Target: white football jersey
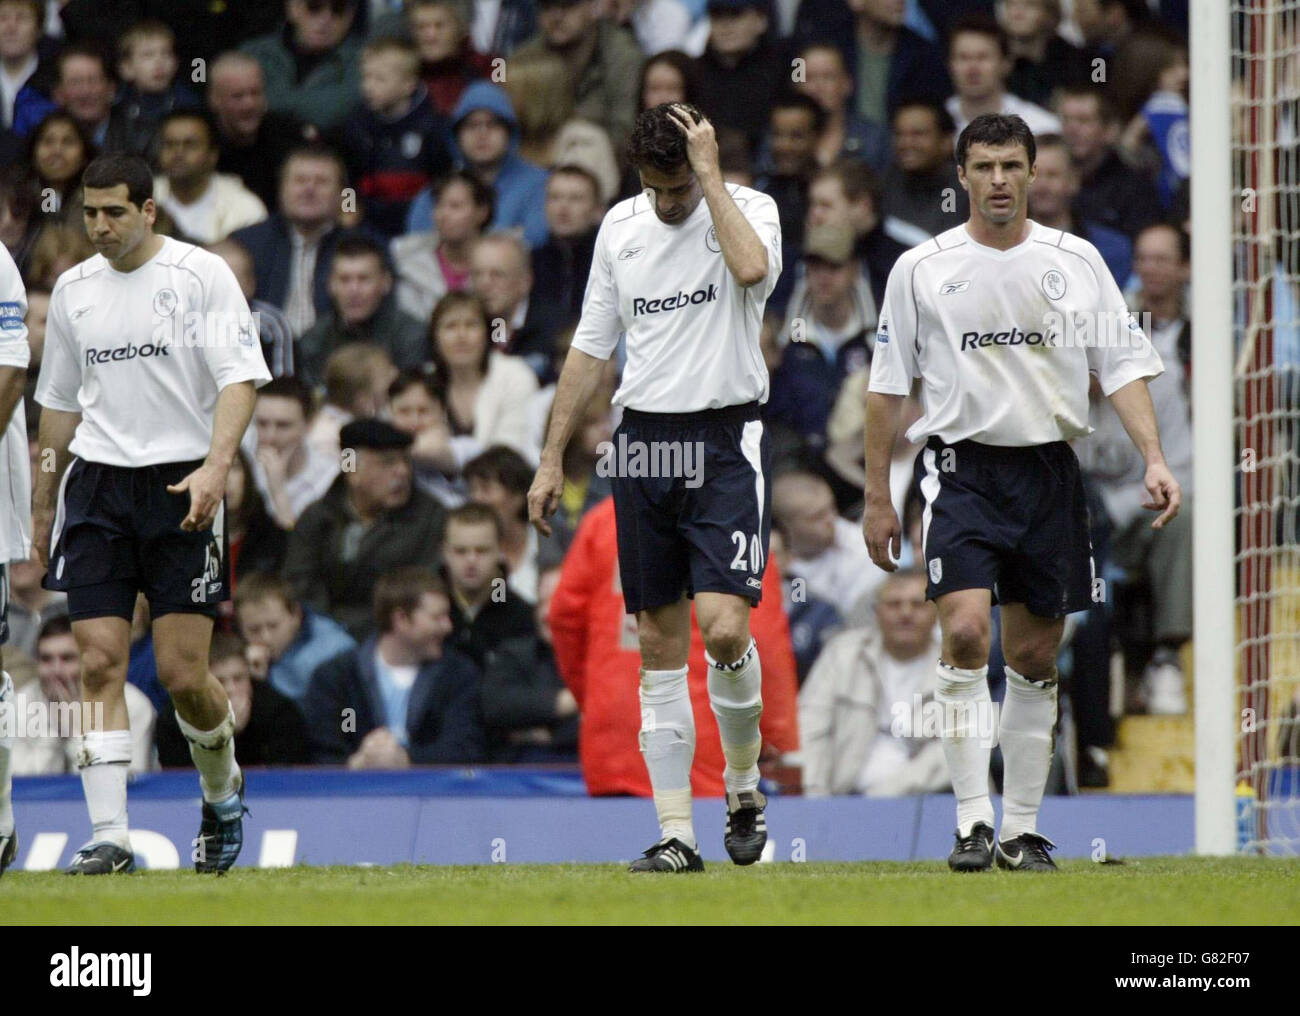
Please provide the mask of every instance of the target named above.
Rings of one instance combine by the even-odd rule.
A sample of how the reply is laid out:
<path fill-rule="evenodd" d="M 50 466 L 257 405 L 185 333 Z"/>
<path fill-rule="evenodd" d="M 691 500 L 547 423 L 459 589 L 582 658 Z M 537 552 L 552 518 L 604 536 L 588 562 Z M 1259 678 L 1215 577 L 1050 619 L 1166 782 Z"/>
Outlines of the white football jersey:
<path fill-rule="evenodd" d="M 618 203 L 605 216 L 599 229 L 581 317 L 571 345 L 594 357 L 608 359 L 626 332 L 626 363 L 621 384 L 612 402 L 617 405 L 647 412 L 682 413 L 768 400 L 768 374 L 760 347 L 760 331 L 764 308 L 782 270 L 781 235 L 776 203 L 770 196 L 746 187 L 727 184 L 727 190 L 768 251 L 768 276 L 748 290 L 737 282 L 727 267 L 704 199 L 681 225 L 667 225 L 659 219 L 646 192 Z"/>
<path fill-rule="evenodd" d="M 252 315 L 230 268 L 221 257 L 192 245 L 166 238 L 154 258 L 130 273 L 118 272 L 99 254 L 60 275 L 50 298 L 45 350 L 35 395 L 37 402 L 50 409 L 83 414 L 69 449 L 81 459 L 111 465 L 131 467 L 204 459 L 210 449 L 216 397 L 223 387 L 246 380 L 261 385 L 271 380 Z"/>
<path fill-rule="evenodd" d="M 1119 289 L 1094 246 L 1081 238 L 1030 221 L 1028 238 L 1006 252 L 974 242 L 962 224 L 902 254 L 889 275 L 873 356 L 869 391 L 908 395 L 914 378 L 921 378 L 924 414 L 906 433 L 913 442 L 935 435 L 947 443 L 967 439 L 999 446 L 1028 446 L 1075 438 L 1089 432 L 1089 373 L 1096 374 L 1105 396 L 1136 379 L 1155 377 L 1163 371 L 1162 361 L 1129 311 Z"/>
<path fill-rule="evenodd" d="M 24 401 L 20 396 L 7 426 L 0 438 L 0 517 L 0 565 L 10 561 L 26 560 L 30 553 L 31 529 L 31 474 Z M 26 325 L 27 303 L 25 290 L 20 274 L 7 249 L 0 244 L 0 366 L 19 368 L 25 372 L 29 366 L 30 350 Z"/>

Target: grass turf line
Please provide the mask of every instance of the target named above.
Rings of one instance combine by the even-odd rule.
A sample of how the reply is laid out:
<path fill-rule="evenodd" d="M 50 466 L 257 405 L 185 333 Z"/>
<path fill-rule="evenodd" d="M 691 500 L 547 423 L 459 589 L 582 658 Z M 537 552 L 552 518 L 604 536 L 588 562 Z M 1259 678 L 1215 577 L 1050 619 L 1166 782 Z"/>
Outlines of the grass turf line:
<path fill-rule="evenodd" d="M 1059 875 L 995 872 L 955 875 L 942 862 L 778 863 L 743 869 L 715 863 L 703 874 L 633 876 L 614 865 L 537 865 L 346 867 L 237 870 L 219 879 L 183 870 L 88 878 L 10 870 L 0 881 L 0 905 L 7 925 L 230 924 L 862 924 L 1300 924 L 1300 860 L 1162 857 L 1104 866 L 1082 860 L 1062 862 Z"/>

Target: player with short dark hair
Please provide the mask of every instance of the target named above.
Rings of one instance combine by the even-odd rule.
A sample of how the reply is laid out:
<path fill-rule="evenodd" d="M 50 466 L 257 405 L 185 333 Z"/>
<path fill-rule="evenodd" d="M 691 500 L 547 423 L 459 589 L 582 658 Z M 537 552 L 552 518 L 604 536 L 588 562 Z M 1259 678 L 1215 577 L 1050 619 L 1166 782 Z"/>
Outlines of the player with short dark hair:
<path fill-rule="evenodd" d="M 243 778 L 234 756 L 234 716 L 225 690 L 209 669 L 208 648 L 219 603 L 229 595 L 224 508 L 225 479 L 252 414 L 255 387 L 270 380 L 248 305 L 230 268 L 215 253 L 153 233 L 156 212 L 149 166 L 139 157 L 112 154 L 92 162 L 83 175 L 85 229 L 99 253 L 60 275 L 50 298 L 45 350 L 35 396 L 41 407 L 39 445 L 54 454 L 54 470 L 40 473 L 34 500 L 34 541 L 42 564 L 48 565 L 45 587 L 65 592 L 82 663 L 83 696 L 103 707 L 103 726 L 86 732 L 79 765 L 93 828 L 93 838 L 75 854 L 69 874 L 104 874 L 134 870 L 127 825 L 126 776 L 131 744 L 124 694 L 131 625 L 138 592 L 149 600 L 159 678 L 169 693 L 200 777 L 203 805 L 194 861 L 199 872 L 221 872 L 233 865 L 242 844 Z"/>
<path fill-rule="evenodd" d="M 696 732 L 687 681 L 692 599 L 706 650 L 709 692 L 726 759 L 726 850 L 737 865 L 757 862 L 766 842 L 765 799 L 759 788 L 761 674 L 756 646 L 750 635 L 749 610 L 760 598 L 770 530 L 770 450 L 759 412 L 770 391 L 759 339 L 763 310 L 782 270 L 781 233 L 776 202 L 756 190 L 723 182 L 714 126 L 692 105 L 664 103 L 638 115 L 629 146 L 629 161 L 639 172 L 643 193 L 615 205 L 600 225 L 581 317 L 558 385 L 547 442 L 529 497 L 530 518 L 544 534 L 564 489 L 562 454 L 624 331 L 628 363 L 613 401 L 625 411 L 613 445 L 657 460 L 648 472 L 627 461 L 612 468 L 621 580 L 626 609 L 637 617 L 641 657 L 642 746 L 663 837 L 630 867 L 635 872 L 682 872 L 703 870 L 693 826 L 690 774 Z"/>
<path fill-rule="evenodd" d="M 942 740 L 957 802 L 957 841 L 948 863 L 956 871 L 987 870 L 995 863 L 1010 870 L 1056 870 L 1048 852 L 1055 846 L 1037 831 L 1037 816 L 1050 766 L 1057 709 L 1057 656 L 1066 615 L 1092 607 L 1094 576 L 1087 505 L 1079 463 L 1068 442 L 1089 432 L 1089 376 L 1094 373 L 1146 462 L 1147 508 L 1161 512 L 1152 527 L 1161 529 L 1180 509 L 1181 491 L 1163 456 L 1147 381 L 1164 370 L 1161 359 L 1128 311 L 1122 294 L 1092 243 L 1027 219 L 1027 193 L 1034 174 L 1034 136 L 1020 117 L 989 113 L 975 118 L 957 140 L 959 180 L 970 195 L 970 219 L 902 254 L 890 275 L 879 322 L 867 402 L 864 535 L 872 560 L 892 572 L 902 533 L 890 496 L 890 462 L 902 402 L 920 378 L 925 414 L 908 430 L 908 440 L 925 442 L 915 474 L 923 497 L 922 546 L 928 575 L 927 598 L 937 601 L 943 638 L 936 700 L 943 709 Z M 1003 822 L 995 847 L 994 816 L 988 790 L 992 708 L 987 682 L 991 608 L 1000 603 L 1007 686 L 997 734 L 1004 760 Z"/>

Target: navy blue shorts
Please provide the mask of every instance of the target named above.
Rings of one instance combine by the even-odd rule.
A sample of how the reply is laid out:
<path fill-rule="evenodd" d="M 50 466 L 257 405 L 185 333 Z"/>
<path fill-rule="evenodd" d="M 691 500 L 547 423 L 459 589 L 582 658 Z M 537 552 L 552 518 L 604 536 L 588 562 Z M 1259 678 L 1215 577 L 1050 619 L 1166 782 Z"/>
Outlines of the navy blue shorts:
<path fill-rule="evenodd" d="M 1052 618 L 1091 608 L 1094 575 L 1088 510 L 1082 475 L 1075 454 L 1066 441 L 1027 447 L 1005 447 L 962 441 L 949 445 L 932 436 L 916 459 L 915 474 L 923 500 L 923 548 L 928 575 L 927 598 L 934 599 L 946 593 L 969 588 L 989 588 L 998 603 L 1023 603 L 1035 615 Z"/>
<path fill-rule="evenodd" d="M 757 402 L 744 405 L 684 414 L 662 414 L 626 410 L 612 440 L 607 463 L 615 504 L 620 575 L 627 613 L 668 605 L 699 592 L 731 593 L 759 603 L 770 532 L 770 449 Z"/>
<path fill-rule="evenodd" d="M 190 506 L 190 493 L 172 494 L 165 490 L 201 465 L 201 461 L 128 468 L 76 459 L 69 466 L 61 485 L 52 532 L 49 567 L 43 586 L 68 593 L 69 614 L 73 621 L 108 615 L 132 619 L 137 592 L 144 592 L 154 619 L 168 613 L 199 613 L 214 618 L 229 589 L 224 500 L 210 529 L 188 533 L 180 528 Z"/>

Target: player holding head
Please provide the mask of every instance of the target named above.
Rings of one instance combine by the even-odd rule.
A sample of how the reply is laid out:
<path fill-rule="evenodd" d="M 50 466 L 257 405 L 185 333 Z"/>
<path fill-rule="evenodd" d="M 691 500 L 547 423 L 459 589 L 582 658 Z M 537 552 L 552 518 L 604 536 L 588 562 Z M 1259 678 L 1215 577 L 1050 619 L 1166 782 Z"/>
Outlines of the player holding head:
<path fill-rule="evenodd" d="M 8 563 L 25 560 L 30 554 L 30 462 L 23 395 L 30 355 L 26 323 L 27 299 L 21 276 L 7 249 L 0 245 L 0 647 L 8 640 L 7 607 L 9 589 Z M 11 801 L 11 755 L 15 717 L 5 714 L 15 708 L 13 684 L 0 659 L 0 875 L 16 858 L 18 844 Z"/>
<path fill-rule="evenodd" d="M 528 498 L 530 518 L 544 534 L 564 489 L 562 453 L 624 331 L 627 365 L 613 401 L 625 409 L 613 446 L 654 465 L 642 470 L 630 457 L 612 463 L 621 582 L 627 611 L 636 615 L 641 655 L 642 746 L 663 837 L 632 865 L 632 871 L 673 872 L 703 870 L 693 828 L 690 777 L 696 730 L 687 685 L 692 598 L 706 649 L 709 692 L 726 759 L 727 823 L 724 844 L 736 864 L 754 863 L 766 842 L 765 797 L 758 791 L 761 699 L 759 658 L 749 630 L 749 610 L 759 600 L 770 526 L 769 452 L 759 410 L 768 397 L 768 376 L 758 342 L 763 307 L 781 272 L 781 237 L 775 201 L 757 190 L 723 183 L 713 125 L 690 105 L 663 104 L 639 114 L 629 143 L 629 159 L 639 172 L 644 192 L 615 206 L 602 220 L 580 321 L 560 379 L 546 446 Z"/>
<path fill-rule="evenodd" d="M 168 690 L 200 776 L 203 797 L 202 822 L 194 858 L 197 871 L 224 871 L 233 864 L 242 843 L 243 779 L 234 757 L 234 718 L 226 692 L 208 668 L 208 651 L 214 616 L 228 592 L 224 502 L 225 478 L 252 413 L 255 386 L 271 380 L 248 307 L 231 270 L 216 254 L 153 233 L 156 212 L 148 163 L 138 157 L 112 154 L 93 161 L 83 175 L 85 229 L 99 253 L 60 276 L 50 298 L 45 351 L 35 395 L 42 408 L 38 443 L 55 467 L 39 474 L 34 500 L 34 543 L 48 571 L 45 586 L 67 592 L 70 618 L 82 659 L 82 692 L 86 702 L 103 706 L 103 723 L 86 732 L 79 764 L 94 836 L 75 856 L 68 873 L 103 874 L 134 869 L 127 828 L 126 775 L 131 745 L 123 691 L 133 610 L 138 590 L 149 601 L 159 678 Z"/>
<path fill-rule="evenodd" d="M 1119 289 L 1092 243 L 1026 219 L 1027 191 L 1034 177 L 1035 139 L 1020 117 L 989 113 L 975 118 L 957 139 L 958 177 L 970 196 L 970 220 L 903 254 L 890 274 L 879 324 L 867 404 L 865 539 L 874 562 L 892 572 L 901 529 L 889 497 L 889 463 L 901 404 L 916 378 L 922 379 L 924 414 L 907 433 L 910 440 L 926 442 L 915 469 L 924 502 L 923 551 L 928 573 L 927 597 L 938 602 L 942 637 L 937 700 L 944 708 L 943 744 L 957 801 L 957 842 L 948 863 L 955 871 L 988 870 L 994 861 L 994 816 L 988 792 L 991 739 L 980 719 L 992 716 L 987 678 L 991 603 L 1000 603 L 1007 686 L 999 724 L 1004 766 L 1004 814 L 996 848 L 997 864 L 1013 870 L 1054 870 L 1050 842 L 1036 831 L 1036 820 L 1052 756 L 1057 706 L 1057 654 L 1066 614 L 1091 607 L 1092 566 L 1089 523 L 1079 466 L 1068 441 L 1088 432 L 1089 374 L 1095 374 L 1147 464 L 1145 483 L 1159 529 L 1179 511 L 1182 491 L 1164 461 L 1146 380 L 1164 370 L 1159 356 L 1128 312 Z"/>

